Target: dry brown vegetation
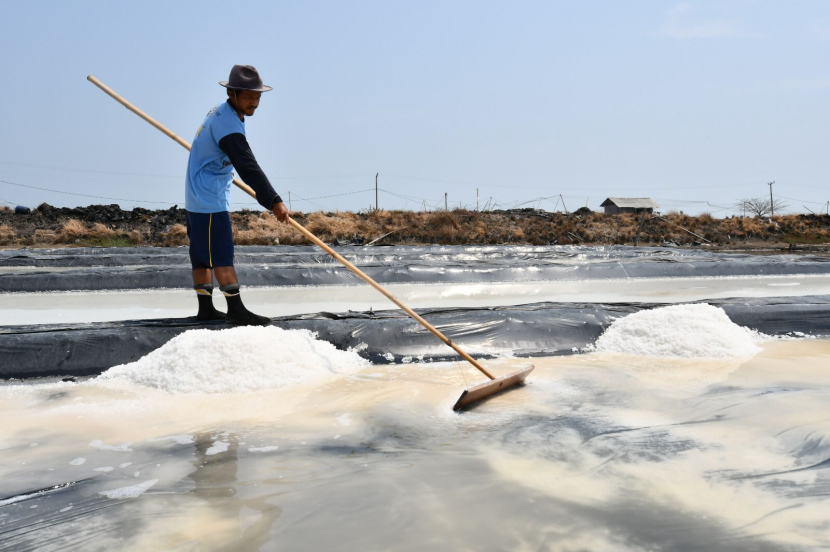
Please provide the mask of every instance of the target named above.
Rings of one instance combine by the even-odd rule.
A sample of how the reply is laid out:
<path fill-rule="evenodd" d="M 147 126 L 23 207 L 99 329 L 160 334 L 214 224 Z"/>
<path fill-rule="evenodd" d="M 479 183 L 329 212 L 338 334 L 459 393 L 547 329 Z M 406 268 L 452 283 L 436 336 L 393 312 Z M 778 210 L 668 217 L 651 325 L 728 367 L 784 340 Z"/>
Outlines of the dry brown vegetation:
<path fill-rule="evenodd" d="M 161 245 L 167 247 L 183 246 L 188 244 L 186 226 L 182 224 L 174 224 L 168 231 L 160 233 L 157 237 L 160 242 L 154 245 Z"/>
<path fill-rule="evenodd" d="M 14 243 L 17 236 L 17 234 L 14 228 L 7 224 L 2 224 L 4 225 L 0 225 L 0 246 L 10 245 Z"/>
<path fill-rule="evenodd" d="M 101 223 L 88 224 L 76 219 L 70 219 L 63 222 L 59 229 L 37 228 L 29 237 L 17 236 L 11 243 L 3 245 L 18 245 L 41 246 L 68 245 L 105 247 L 137 245 L 136 238 L 140 239 L 141 233 L 135 230 L 131 231 L 111 228 Z"/>
<path fill-rule="evenodd" d="M 636 236 L 641 216 L 592 213 L 583 215 L 568 215 L 529 211 L 525 212 L 481 212 L 457 210 L 432 212 L 382 211 L 363 213 L 326 213 L 294 214 L 295 219 L 325 241 L 353 241 L 366 243 L 389 233 L 382 243 L 409 244 L 485 244 L 524 243 L 540 245 L 552 243 L 632 244 Z M 791 243 L 821 243 L 830 240 L 830 217 L 789 215 L 768 219 L 738 218 L 717 219 L 708 214 L 694 217 L 678 213 L 669 213 L 663 216 L 646 216 L 639 238 L 640 244 L 661 244 L 667 241 L 682 244 L 711 242 L 719 245 L 736 244 L 747 240 Z M 280 224 L 269 213 L 233 213 L 236 243 L 248 245 L 295 244 L 305 243 L 305 239 L 288 226 Z"/>
<path fill-rule="evenodd" d="M 397 211 L 292 213 L 295 219 L 326 242 L 367 243 L 380 237 L 379 244 L 597 244 L 633 244 L 641 219 L 638 215 L 605 215 L 600 213 L 568 214 L 529 210 L 486 212 L 456 210 L 427 212 Z M 92 206 L 72 211 L 78 216 L 34 212 L 28 215 L 0 214 L 0 246 L 132 246 L 137 245 L 182 246 L 188 243 L 182 210 L 128 212 L 118 210 L 116 206 Z M 669 242 L 685 245 L 695 242 L 740 247 L 750 242 L 765 244 L 815 244 L 830 243 L 830 215 L 787 215 L 770 218 L 734 217 L 719 219 L 707 214 L 694 216 L 671 212 L 664 215 L 647 215 L 640 232 L 639 243 L 645 245 Z M 245 211 L 231 213 L 235 242 L 240 245 L 306 244 L 306 239 L 288 225 L 280 224 L 269 212 Z"/>

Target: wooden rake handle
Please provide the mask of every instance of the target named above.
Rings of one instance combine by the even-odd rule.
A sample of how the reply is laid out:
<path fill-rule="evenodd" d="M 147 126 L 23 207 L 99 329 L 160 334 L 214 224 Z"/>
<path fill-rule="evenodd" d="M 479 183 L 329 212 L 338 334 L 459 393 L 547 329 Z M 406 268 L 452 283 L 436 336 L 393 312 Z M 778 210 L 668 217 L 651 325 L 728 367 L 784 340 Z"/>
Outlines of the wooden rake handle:
<path fill-rule="evenodd" d="M 414 311 L 394 296 L 387 290 L 339 254 L 308 230 L 289 216 L 288 222 L 312 242 L 337 260 L 352 272 L 394 303 L 438 338 L 453 349 L 466 360 L 492 380 L 494 377 L 474 359 Z"/>
<path fill-rule="evenodd" d="M 316 245 L 333 257 L 352 272 L 386 297 L 443 342 L 454 350 L 463 358 L 492 380 L 496 378 L 474 359 L 433 326 L 355 266 L 336 252 L 312 233 L 289 216 L 287 222 Z M 90 74 L 87 79 L 116 101 L 188 150 L 192 149 L 191 145 L 186 141 L 165 127 L 160 123 L 133 105 Z M 256 194 L 253 189 L 234 176 L 233 183 L 256 200 Z"/>

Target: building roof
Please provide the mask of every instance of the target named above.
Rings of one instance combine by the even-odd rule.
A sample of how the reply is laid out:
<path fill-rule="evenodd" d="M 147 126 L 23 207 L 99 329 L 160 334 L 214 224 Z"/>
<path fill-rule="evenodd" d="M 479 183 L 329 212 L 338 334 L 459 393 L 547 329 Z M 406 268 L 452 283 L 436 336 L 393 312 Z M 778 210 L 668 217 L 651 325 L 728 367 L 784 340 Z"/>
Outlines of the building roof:
<path fill-rule="evenodd" d="M 650 198 L 621 198 L 609 197 L 599 206 L 604 207 L 613 204 L 620 208 L 651 208 L 655 209 L 660 206 L 655 201 Z"/>

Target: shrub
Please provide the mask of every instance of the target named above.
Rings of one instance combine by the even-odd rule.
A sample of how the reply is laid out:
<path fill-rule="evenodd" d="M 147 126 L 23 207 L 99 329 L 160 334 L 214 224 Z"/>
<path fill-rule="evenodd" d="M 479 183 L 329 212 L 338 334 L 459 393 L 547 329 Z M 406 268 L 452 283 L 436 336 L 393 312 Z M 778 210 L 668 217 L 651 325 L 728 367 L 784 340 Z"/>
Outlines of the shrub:
<path fill-rule="evenodd" d="M 36 229 L 32 236 L 28 239 L 31 245 L 53 245 L 57 243 L 61 243 L 58 238 L 58 235 L 55 231 L 42 229 Z"/>
<path fill-rule="evenodd" d="M 162 243 L 163 246 L 168 247 L 173 247 L 187 245 L 188 243 L 186 226 L 176 223 L 165 232 L 159 233 L 158 237 Z"/>
<path fill-rule="evenodd" d="M 16 231 L 10 226 L 5 224 L 0 226 L 0 245 L 10 245 L 14 243 L 16 239 L 17 235 Z"/>

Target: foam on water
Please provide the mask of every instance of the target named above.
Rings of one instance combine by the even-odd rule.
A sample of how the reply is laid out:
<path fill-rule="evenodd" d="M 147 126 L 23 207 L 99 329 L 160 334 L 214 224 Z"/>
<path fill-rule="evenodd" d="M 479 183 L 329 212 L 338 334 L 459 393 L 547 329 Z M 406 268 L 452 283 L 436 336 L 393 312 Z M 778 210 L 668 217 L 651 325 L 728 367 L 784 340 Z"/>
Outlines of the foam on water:
<path fill-rule="evenodd" d="M 262 447 L 251 447 L 247 449 L 250 452 L 269 452 L 278 450 L 279 446 L 264 446 Z"/>
<path fill-rule="evenodd" d="M 211 447 L 206 450 L 206 455 L 210 456 L 224 452 L 228 450 L 230 445 L 228 442 L 222 441 L 215 441 Z"/>
<path fill-rule="evenodd" d="M 135 362 L 114 367 L 99 376 L 98 380 L 123 380 L 164 390 L 173 393 L 229 393 L 287 386 L 309 382 L 352 371 L 371 364 L 353 351 L 340 351 L 327 342 L 316 339 L 316 334 L 306 330 L 285 330 L 275 327 L 242 327 L 216 331 L 203 329 L 187 331 L 172 339 L 168 343 Z"/>
<path fill-rule="evenodd" d="M 118 488 L 106 491 L 99 492 L 99 495 L 112 499 L 119 499 L 136 498 L 145 492 L 157 483 L 159 479 L 152 479 L 136 485 Z"/>
<path fill-rule="evenodd" d="M 600 351 L 646 356 L 685 358 L 736 358 L 752 356 L 761 350 L 756 346 L 753 332 L 732 322 L 722 309 L 706 304 L 687 304 L 670 306 L 637 312 L 615 321 L 596 342 L 596 349 Z"/>

